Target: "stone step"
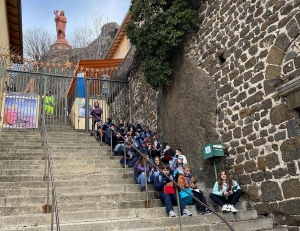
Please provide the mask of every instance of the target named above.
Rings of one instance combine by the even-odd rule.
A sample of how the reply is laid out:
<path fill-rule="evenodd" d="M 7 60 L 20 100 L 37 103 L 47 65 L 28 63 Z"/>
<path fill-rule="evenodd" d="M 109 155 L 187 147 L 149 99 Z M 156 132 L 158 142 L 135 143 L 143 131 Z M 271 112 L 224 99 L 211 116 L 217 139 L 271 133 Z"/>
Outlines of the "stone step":
<path fill-rule="evenodd" d="M 134 217 L 130 219 L 99 221 L 82 222 L 74 223 L 61 223 L 60 228 L 65 231 L 83 231 L 108 230 L 128 230 L 126 231 L 135 230 L 166 230 L 168 231 L 179 230 L 179 223 L 178 218 L 161 217 L 160 219 L 154 218 L 149 218 L 149 213 L 147 213 L 147 219 L 142 219 Z M 182 225 L 183 229 L 189 231 L 202 230 L 225 231 L 230 230 L 225 224 L 220 222 L 215 216 L 211 215 L 201 216 L 181 217 Z M 273 227 L 273 220 L 270 218 L 266 219 L 255 219 L 247 221 L 231 221 L 230 223 L 236 231 L 255 231 L 261 229 L 267 229 Z M 37 226 L 25 227 L 22 229 L 25 231 L 37 231 L 35 230 L 44 231 L 49 230 L 49 225 L 35 225 Z M 124 214 L 115 214 L 118 216 L 122 216 Z M 25 220 L 25 217 L 22 218 Z"/>
<path fill-rule="evenodd" d="M 116 202 L 93 202 L 65 204 L 59 203 L 58 207 L 60 212 L 74 212 L 85 211 L 98 210 L 117 209 L 140 208 L 145 208 L 145 199 L 143 200 L 128 201 Z M 42 204 L 37 204 L 33 205 L 29 204 L 25 206 L 4 207 L 0 207 L 1 214 L 0 216 L 6 216 L 26 214 L 37 214 L 42 213 Z M 149 204 L 153 207 L 159 207 L 163 206 L 160 200 L 156 199 L 150 199 Z"/>
<path fill-rule="evenodd" d="M 100 163 L 80 164 L 78 161 L 74 163 L 70 163 L 70 164 L 65 161 L 60 161 L 59 165 L 57 160 L 56 162 L 56 160 L 52 162 L 53 164 L 53 170 L 58 169 L 68 168 L 79 169 L 84 169 L 113 168 L 121 168 L 121 165 L 115 161 L 109 161 L 105 164 L 104 161 L 98 161 L 100 160 L 97 161 L 102 163 Z M 28 162 L 23 165 L 21 163 L 11 164 L 3 164 L 1 160 L 0 161 L 0 169 L 4 170 L 23 169 L 45 169 L 45 160 L 40 160 L 30 161 L 32 162 L 31 166 Z"/>
<path fill-rule="evenodd" d="M 82 174 L 97 174 L 108 175 L 110 176 L 116 174 L 128 173 L 133 173 L 133 169 L 131 168 L 100 168 L 100 167 L 96 165 L 92 167 L 88 168 L 74 168 L 71 166 L 66 165 L 61 167 L 63 168 L 59 168 L 59 166 L 57 166 L 53 168 L 53 172 L 56 176 L 59 175 L 77 175 L 81 173 Z M 7 176 L 12 176 L 35 175 L 42 175 L 44 174 L 44 170 L 45 169 L 42 168 L 38 169 L 1 169 L 0 172 L 0 177 Z"/>
<path fill-rule="evenodd" d="M 124 192 L 140 192 L 141 187 L 140 184 L 136 184 L 132 183 L 134 184 L 118 184 L 120 185 L 110 184 L 106 185 L 96 184 L 93 186 L 78 186 L 76 185 L 72 187 L 56 187 L 56 194 L 59 195 L 65 195 L 63 194 L 72 195 L 70 194 L 76 195 L 80 194 L 81 195 L 93 193 L 94 194 L 106 194 L 110 192 L 117 193 Z M 35 188 L 33 189 L 29 188 L 7 189 L 1 188 L 0 191 L 0 197 L 7 197 L 5 198 L 14 197 L 33 197 L 41 195 L 45 195 L 47 191 L 47 184 L 45 183 L 43 188 Z M 154 190 L 153 184 L 148 184 L 148 189 L 152 191 Z"/>
<path fill-rule="evenodd" d="M 59 175 L 54 175 L 55 182 L 57 181 L 66 180 L 70 181 L 71 180 L 76 181 L 87 180 L 85 181 L 94 180 L 100 180 L 115 179 L 119 179 L 123 178 L 124 174 L 124 173 L 120 172 L 119 174 L 109 174 L 105 175 L 101 174 L 75 174 L 69 175 L 71 174 Z M 0 176 L 0 182 L 9 182 L 30 181 L 42 181 L 43 179 L 43 174 L 39 175 L 33 175 L 13 176 Z M 133 173 L 128 174 L 128 170 L 127 172 L 127 177 L 133 179 Z"/>
<path fill-rule="evenodd" d="M 121 178 L 112 179 L 114 178 L 108 179 L 97 179 L 93 181 L 91 180 L 88 181 L 84 180 L 80 181 L 80 180 L 76 181 L 72 180 L 60 180 L 62 181 L 55 180 L 55 183 L 56 187 L 74 187 L 75 184 L 78 187 L 88 187 L 98 185 L 119 184 L 135 184 L 134 178 L 130 178 L 124 179 L 120 177 Z M 0 184 L 1 188 L 9 189 L 28 188 L 42 188 L 46 187 L 47 181 L 24 181 L 22 182 L 1 182 Z"/>
<path fill-rule="evenodd" d="M 81 194 L 72 194 L 60 193 L 57 197 L 57 201 L 59 201 L 59 204 L 85 203 L 87 202 L 91 203 L 92 202 L 96 203 L 97 202 L 114 202 L 114 203 L 123 201 L 127 201 L 144 200 L 145 198 L 145 193 L 137 192 L 110 192 L 99 194 L 91 192 L 79 195 Z M 20 196 L 10 197 L 0 197 L 0 207 L 11 207 L 31 205 L 38 205 L 38 204 L 42 205 L 46 203 L 46 198 L 47 194 L 41 196 L 34 196 L 24 197 Z M 148 191 L 148 199 L 154 199 L 154 191 Z"/>
<path fill-rule="evenodd" d="M 109 159 L 110 156 L 106 156 L 107 159 L 105 161 L 98 158 L 97 159 L 93 158 L 90 158 L 81 160 L 77 160 L 72 158 L 58 159 L 57 158 L 53 159 L 53 167 L 57 166 L 76 165 L 98 165 L 101 167 L 120 167 L 119 161 L 117 160 L 118 156 L 113 159 Z M 38 160 L 0 160 L 0 168 L 17 168 L 19 165 L 21 170 L 21 168 L 26 168 L 26 166 L 39 165 L 45 165 L 45 160 L 40 159 Z"/>

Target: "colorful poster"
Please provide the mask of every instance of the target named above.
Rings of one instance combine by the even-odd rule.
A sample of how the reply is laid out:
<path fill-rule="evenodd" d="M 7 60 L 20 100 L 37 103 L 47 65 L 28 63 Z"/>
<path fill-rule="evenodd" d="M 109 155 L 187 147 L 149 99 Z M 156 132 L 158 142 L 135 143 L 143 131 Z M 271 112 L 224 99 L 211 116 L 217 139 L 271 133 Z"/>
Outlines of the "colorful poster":
<path fill-rule="evenodd" d="M 78 105 L 78 117 L 85 117 L 85 103 L 81 103 L 79 104 Z M 93 106 L 89 105 L 89 114 L 92 110 L 92 107 Z M 89 117 L 92 117 L 90 114 Z"/>
<path fill-rule="evenodd" d="M 6 96 L 4 109 L 3 122 L 3 128 L 37 128 L 37 112 L 38 96 L 34 94 L 21 93 L 13 92 L 8 92 Z"/>

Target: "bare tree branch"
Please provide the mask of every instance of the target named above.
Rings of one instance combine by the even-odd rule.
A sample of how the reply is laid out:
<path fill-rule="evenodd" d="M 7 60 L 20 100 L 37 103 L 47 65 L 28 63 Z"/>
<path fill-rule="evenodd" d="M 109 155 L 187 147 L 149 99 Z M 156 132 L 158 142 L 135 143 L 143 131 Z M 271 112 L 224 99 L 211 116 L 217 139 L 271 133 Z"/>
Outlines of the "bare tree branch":
<path fill-rule="evenodd" d="M 50 45 L 54 43 L 55 41 L 55 36 L 49 32 L 42 28 L 32 27 L 33 28 L 28 28 L 24 31 L 23 38 L 23 45 L 24 57 L 31 59 L 38 60 L 40 60 L 42 55 L 50 49 Z"/>

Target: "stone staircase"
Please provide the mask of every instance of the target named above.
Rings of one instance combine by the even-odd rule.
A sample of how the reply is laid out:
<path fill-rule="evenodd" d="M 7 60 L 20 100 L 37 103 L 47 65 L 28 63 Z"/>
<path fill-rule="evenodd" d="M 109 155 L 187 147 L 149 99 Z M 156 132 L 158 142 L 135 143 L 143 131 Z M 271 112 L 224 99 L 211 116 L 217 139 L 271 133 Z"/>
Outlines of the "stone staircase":
<path fill-rule="evenodd" d="M 168 218 L 165 208 L 160 201 L 154 198 L 153 185 L 149 185 L 149 197 L 151 208 L 145 208 L 145 193 L 140 192 L 140 187 L 133 179 L 132 169 L 123 169 L 119 164 L 120 156 L 110 160 L 110 148 L 106 146 L 100 146 L 92 136 L 69 129 L 65 132 L 53 131 L 48 132 L 49 145 L 53 161 L 53 169 L 55 181 L 61 230 L 66 231 L 118 230 L 171 231 L 179 230 L 179 218 Z M 42 213 L 42 206 L 46 204 L 47 182 L 43 181 L 45 162 L 41 136 L 38 131 L 6 131 L 0 133 L 0 231 L 11 231 L 16 230 L 33 231 L 37 230 L 42 231 L 50 230 L 51 214 Z M 222 214 L 230 223 L 236 231 L 247 230 L 273 230 L 273 222 L 272 218 L 259 219 L 255 210 L 247 210 L 246 203 L 238 203 L 236 207 L 241 211 L 235 214 L 230 213 Z M 181 217 L 183 230 L 187 231 L 198 230 L 225 231 L 230 229 L 221 220 L 214 215 L 197 215 L 195 206 L 188 207 L 193 213 L 193 217 Z M 123 179 L 124 173 L 128 175 L 127 179 Z M 220 212 L 218 207 L 213 208 Z"/>

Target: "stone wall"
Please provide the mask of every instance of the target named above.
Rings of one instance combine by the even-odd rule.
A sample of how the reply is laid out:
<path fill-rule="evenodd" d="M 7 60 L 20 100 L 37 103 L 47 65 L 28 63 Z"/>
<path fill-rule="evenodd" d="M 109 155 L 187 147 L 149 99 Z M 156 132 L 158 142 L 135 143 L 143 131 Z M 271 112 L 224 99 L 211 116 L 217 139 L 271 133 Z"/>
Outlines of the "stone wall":
<path fill-rule="evenodd" d="M 156 125 L 160 140 L 169 142 L 173 148 L 180 147 L 187 156 L 195 175 L 206 183 L 207 187 L 211 189 L 214 179 L 211 161 L 203 161 L 201 147 L 208 143 L 219 140 L 229 149 L 229 155 L 218 161 L 218 169 L 226 167 L 241 185 L 249 204 L 255 206 L 259 214 L 274 217 L 277 224 L 300 226 L 300 144 L 299 109 L 289 110 L 285 98 L 280 96 L 275 88 L 296 78 L 300 74 L 299 39 L 300 25 L 299 0 L 204 0 L 198 5 L 200 22 L 194 33 L 188 34 L 181 48 L 183 52 L 179 51 L 173 55 L 173 68 L 172 85 L 162 87 L 158 93 L 151 93 L 140 70 L 130 78 L 130 111 L 131 121 L 149 124 L 153 130 Z"/>
<path fill-rule="evenodd" d="M 203 2 L 199 10 L 199 15 L 201 23 L 197 33 L 184 45 L 186 57 L 198 61 L 198 65 L 214 80 L 217 98 L 217 130 L 223 142 L 229 149 L 230 154 L 227 160 L 226 166 L 230 166 L 231 172 L 243 187 L 248 196 L 250 201 L 255 202 L 255 206 L 259 214 L 268 214 L 275 217 L 278 224 L 300 225 L 300 183 L 299 179 L 300 163 L 299 114 L 293 110 L 288 110 L 285 99 L 278 95 L 276 88 L 281 83 L 295 78 L 299 73 L 299 48 L 300 16 L 299 9 L 300 1 L 294 0 L 281 1 L 277 0 L 209 0 Z"/>

